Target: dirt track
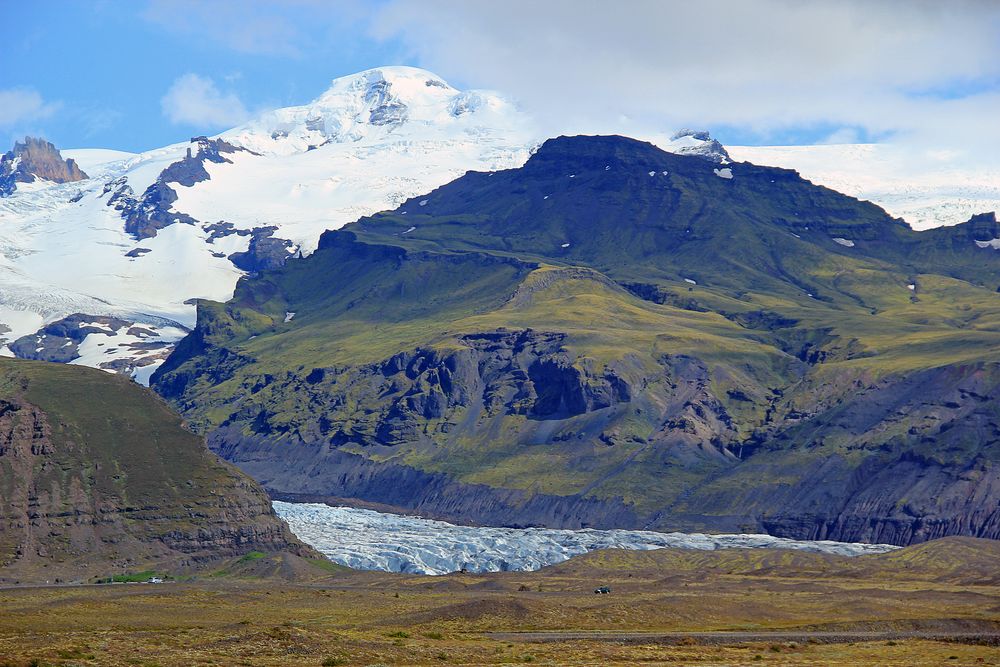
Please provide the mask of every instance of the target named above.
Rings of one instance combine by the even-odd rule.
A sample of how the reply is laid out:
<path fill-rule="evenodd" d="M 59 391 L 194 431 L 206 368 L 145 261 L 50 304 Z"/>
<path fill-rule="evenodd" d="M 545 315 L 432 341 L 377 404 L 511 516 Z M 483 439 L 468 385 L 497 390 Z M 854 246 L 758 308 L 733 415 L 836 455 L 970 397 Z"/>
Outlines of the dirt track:
<path fill-rule="evenodd" d="M 625 632 L 598 633 L 578 632 L 526 632 L 486 633 L 486 637 L 500 641 L 538 643 L 587 640 L 631 644 L 652 644 L 675 645 L 690 643 L 713 645 L 729 645 L 751 643 L 784 642 L 807 643 L 848 643 L 916 639 L 996 646 L 1000 646 L 1000 633 L 994 630 L 982 631 L 957 630 L 953 631 L 902 630 L 898 631 L 825 631 L 794 630 L 790 631 L 753 632 L 741 631 L 691 632 Z"/>

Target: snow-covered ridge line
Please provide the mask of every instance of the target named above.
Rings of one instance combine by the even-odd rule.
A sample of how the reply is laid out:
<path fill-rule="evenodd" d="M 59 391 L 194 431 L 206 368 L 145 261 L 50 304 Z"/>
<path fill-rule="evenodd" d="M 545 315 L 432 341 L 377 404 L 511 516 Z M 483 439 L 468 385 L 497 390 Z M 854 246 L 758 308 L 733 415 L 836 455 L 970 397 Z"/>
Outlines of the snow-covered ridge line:
<path fill-rule="evenodd" d="M 805 541 L 751 534 L 715 535 L 626 530 L 560 530 L 540 528 L 524 529 L 456 526 L 445 522 L 344 507 L 275 501 L 272 505 L 298 538 L 314 547 L 334 562 L 356 569 L 438 575 L 465 569 L 470 572 L 531 571 L 598 549 L 616 548 L 638 550 L 673 548 L 708 550 L 731 548 L 781 548 L 849 556 L 883 553 L 899 548 L 894 546 L 824 541 Z"/>

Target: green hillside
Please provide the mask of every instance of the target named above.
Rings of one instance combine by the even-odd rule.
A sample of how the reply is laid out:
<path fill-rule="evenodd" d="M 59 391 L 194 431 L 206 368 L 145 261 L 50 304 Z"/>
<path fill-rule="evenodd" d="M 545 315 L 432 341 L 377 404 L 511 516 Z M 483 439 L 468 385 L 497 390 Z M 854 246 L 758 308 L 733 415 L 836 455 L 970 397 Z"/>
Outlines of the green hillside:
<path fill-rule="evenodd" d="M 0 575 L 0 580 L 82 579 L 148 570 L 176 572 L 258 550 L 297 552 L 304 549 L 271 510 L 267 496 L 259 486 L 208 451 L 202 439 L 183 428 L 179 418 L 161 399 L 125 378 L 77 366 L 0 359 Z"/>
<path fill-rule="evenodd" d="M 767 531 L 790 536 L 908 543 L 950 534 L 1000 537 L 1000 423 L 996 390 L 1000 377 L 1000 253 L 975 243 L 1000 237 L 996 219 L 984 216 L 953 228 L 916 233 L 875 206 L 811 184 L 790 171 L 744 164 L 720 165 L 620 137 L 564 137 L 546 142 L 521 170 L 470 174 L 400 207 L 325 234 L 316 254 L 240 283 L 232 302 L 200 304 L 197 328 L 154 376 L 153 383 L 219 451 L 277 494 L 289 497 L 356 498 L 458 520 L 492 523 Z"/>

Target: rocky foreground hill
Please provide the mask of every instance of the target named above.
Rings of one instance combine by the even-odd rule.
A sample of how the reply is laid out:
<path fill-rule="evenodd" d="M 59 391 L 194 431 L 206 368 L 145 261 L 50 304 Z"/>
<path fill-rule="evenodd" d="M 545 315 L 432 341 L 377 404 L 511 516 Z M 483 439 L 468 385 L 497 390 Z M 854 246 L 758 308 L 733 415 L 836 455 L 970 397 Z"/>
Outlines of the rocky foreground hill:
<path fill-rule="evenodd" d="M 180 419 L 156 396 L 125 378 L 77 366 L 2 359 L 0 373 L 0 581 L 82 580 L 148 568 L 173 572 L 195 569 L 254 551 L 311 554 L 273 513 L 267 496 L 257 484 L 206 450 L 203 440 L 182 428 Z"/>
<path fill-rule="evenodd" d="M 907 544 L 952 534 L 1000 538 L 1000 226 L 991 214 L 948 228 L 917 232 L 873 205 L 812 184 L 793 171 L 665 153 L 648 144 L 620 137 L 565 137 L 547 141 L 521 169 L 469 174 L 432 192 L 323 236 L 315 254 L 241 281 L 230 303 L 200 302 L 197 327 L 152 378 L 155 389 L 174 403 L 220 454 L 242 467 L 279 497 L 375 503 L 456 521 L 508 525 L 584 526 L 769 533 L 788 537 Z"/>

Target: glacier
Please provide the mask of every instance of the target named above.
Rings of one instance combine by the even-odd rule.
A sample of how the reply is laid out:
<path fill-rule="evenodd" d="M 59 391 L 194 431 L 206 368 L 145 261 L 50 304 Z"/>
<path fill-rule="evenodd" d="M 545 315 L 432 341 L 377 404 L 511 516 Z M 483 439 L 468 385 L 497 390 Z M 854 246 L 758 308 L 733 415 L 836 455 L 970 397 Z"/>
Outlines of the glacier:
<path fill-rule="evenodd" d="M 975 214 L 993 211 L 1000 212 L 1000 170 L 994 161 L 982 164 L 982 157 L 947 151 L 913 148 L 891 143 L 874 144 L 837 144 L 790 146 L 726 146 L 733 160 L 796 170 L 808 180 L 860 199 L 872 201 L 894 216 L 902 218 L 915 229 L 923 230 L 965 222 Z"/>
<path fill-rule="evenodd" d="M 794 540 L 761 534 L 705 534 L 669 533 L 635 530 L 617 530 L 477 527 L 456 525 L 440 521 L 347 507 L 334 507 L 323 504 L 274 501 L 272 506 L 298 538 L 315 548 L 333 562 L 355 569 L 431 575 L 439 575 L 464 570 L 471 572 L 533 571 L 594 550 L 612 548 L 642 550 L 665 548 L 712 550 L 731 548 L 781 548 L 848 556 L 884 553 L 899 548 L 893 545 Z"/>

